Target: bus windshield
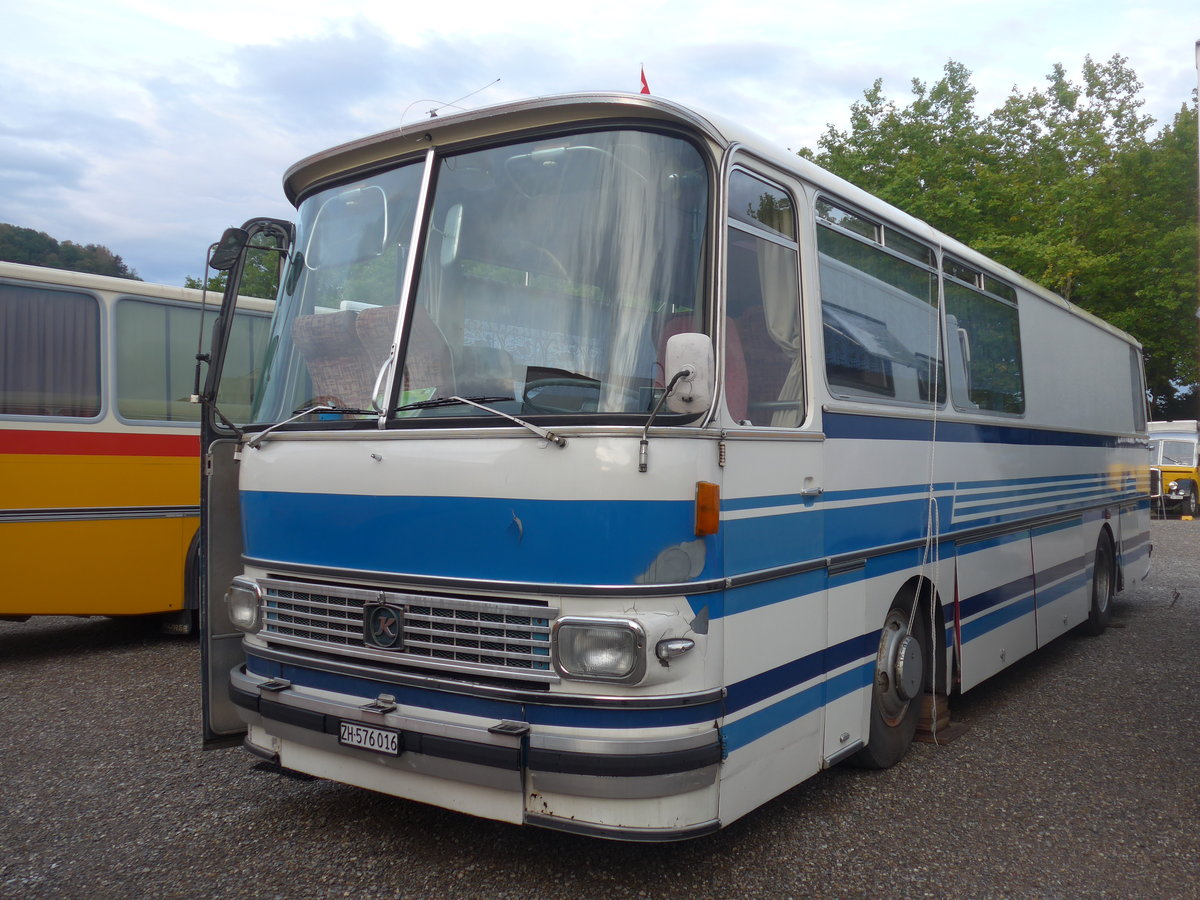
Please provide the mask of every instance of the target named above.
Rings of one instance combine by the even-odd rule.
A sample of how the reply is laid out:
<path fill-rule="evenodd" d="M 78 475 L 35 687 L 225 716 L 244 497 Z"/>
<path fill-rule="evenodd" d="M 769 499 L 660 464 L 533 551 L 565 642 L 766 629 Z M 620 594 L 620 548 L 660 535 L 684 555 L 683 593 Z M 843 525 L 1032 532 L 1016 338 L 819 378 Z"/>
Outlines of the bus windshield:
<path fill-rule="evenodd" d="M 488 411 L 450 399 L 462 396 L 520 416 L 645 416 L 663 386 L 662 351 L 668 336 L 683 331 L 704 331 L 702 263 L 709 194 L 707 169 L 697 148 L 676 136 L 618 128 L 510 144 L 437 157 L 411 308 L 394 416 L 405 418 L 488 416 Z M 418 161 L 310 195 L 299 206 L 297 238 L 277 306 L 264 385 L 253 416 L 257 423 L 280 422 L 305 409 L 325 405 L 324 418 L 374 416 L 389 393 L 385 374 L 393 345 L 425 166 Z"/>
<path fill-rule="evenodd" d="M 1196 443 L 1191 441 L 1175 439 L 1154 439 L 1150 441 L 1151 446 L 1152 462 L 1158 464 L 1190 467 L 1195 465 L 1196 453 Z"/>

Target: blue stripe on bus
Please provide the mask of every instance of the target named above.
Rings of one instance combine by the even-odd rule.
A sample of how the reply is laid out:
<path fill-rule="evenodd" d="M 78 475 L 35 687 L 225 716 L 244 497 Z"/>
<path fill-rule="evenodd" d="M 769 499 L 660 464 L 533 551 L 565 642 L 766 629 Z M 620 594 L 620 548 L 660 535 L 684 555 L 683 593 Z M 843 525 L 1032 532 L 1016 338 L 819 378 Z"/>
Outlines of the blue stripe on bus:
<path fill-rule="evenodd" d="M 969 505 L 958 501 L 955 505 L 955 515 L 962 516 L 1016 509 L 1032 506 L 1044 507 L 1056 497 L 1064 496 L 1064 492 L 1056 492 L 1052 494 L 1040 493 L 1025 493 L 1015 500 L 1008 500 L 996 503 L 973 503 Z M 1112 492 L 1109 488 L 1102 487 L 1089 490 L 1082 490 L 1070 494 L 1066 506 L 1101 497 Z M 970 499 L 972 500 L 981 499 L 990 500 L 989 496 Z M 1057 503 L 1055 507 L 1063 506 L 1063 503 Z"/>
<path fill-rule="evenodd" d="M 874 660 L 810 687 L 720 728 L 726 755 L 748 745 L 770 733 L 803 717 L 844 696 L 867 687 L 872 683 L 874 675 Z"/>
<path fill-rule="evenodd" d="M 695 541 L 695 501 L 554 501 L 521 499 L 387 496 L 251 491 L 241 492 L 245 552 L 252 558 L 344 569 L 508 581 L 574 584 L 638 584 L 663 549 Z M 704 569 L 692 577 L 703 579 L 723 575 L 720 541 L 710 535 L 705 540 Z"/>
<path fill-rule="evenodd" d="M 1035 603 L 1033 594 L 1029 593 L 1012 602 L 961 626 L 961 640 L 964 645 L 1012 621 L 1034 613 Z M 989 595 L 995 592 L 984 592 Z M 1031 579 L 1021 579 L 1027 582 Z"/>
<path fill-rule="evenodd" d="M 870 634 L 860 635 L 745 679 L 727 688 L 726 714 L 733 713 L 754 705 L 770 697 L 775 696 L 867 657 L 874 658 L 878 648 L 880 631 Z"/>
<path fill-rule="evenodd" d="M 1047 568 L 1036 573 L 1036 581 L 1039 586 L 1043 584 L 1049 585 L 1063 578 L 1085 571 L 1089 561 L 1089 557 L 1077 557 Z"/>
<path fill-rule="evenodd" d="M 1029 428 L 1017 426 L 938 421 L 936 425 L 937 442 L 1004 444 L 1028 446 L 1059 446 L 1104 448 L 1115 449 L 1123 439 L 1116 436 Z M 931 420 L 826 412 L 823 419 L 823 431 L 829 439 L 930 441 L 934 433 L 934 424 Z"/>
<path fill-rule="evenodd" d="M 1039 609 L 1084 587 L 1089 583 L 1090 579 L 1087 571 L 1080 571 L 1071 577 L 1063 581 L 1045 588 L 1039 588 L 1036 593 L 1036 603 Z"/>
<path fill-rule="evenodd" d="M 1016 598 L 1024 596 L 1031 598 L 1034 590 L 1034 583 L 1032 573 L 1023 575 L 1011 581 L 962 600 L 959 606 L 960 618 L 964 620 L 976 616 L 990 609 L 1001 606 Z"/>

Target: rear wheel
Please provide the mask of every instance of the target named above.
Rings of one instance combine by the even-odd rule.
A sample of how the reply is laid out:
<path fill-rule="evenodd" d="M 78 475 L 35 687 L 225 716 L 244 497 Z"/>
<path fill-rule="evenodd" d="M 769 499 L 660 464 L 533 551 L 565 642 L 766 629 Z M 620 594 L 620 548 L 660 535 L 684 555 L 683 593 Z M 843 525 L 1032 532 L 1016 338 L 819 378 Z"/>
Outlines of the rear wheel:
<path fill-rule="evenodd" d="M 1105 631 L 1110 621 L 1112 601 L 1115 591 L 1115 558 L 1113 544 L 1107 531 L 1102 531 L 1098 539 L 1094 559 L 1090 610 L 1088 620 L 1080 625 L 1080 629 L 1084 634 L 1099 635 Z"/>
<path fill-rule="evenodd" d="M 163 614 L 160 620 L 160 630 L 165 634 L 189 637 L 199 634 L 199 611 L 198 607 L 199 589 L 199 531 L 197 530 L 190 543 L 185 560 L 184 579 L 184 608 L 175 612 Z"/>
<path fill-rule="evenodd" d="M 928 629 L 923 611 L 919 609 L 912 615 L 917 598 L 906 591 L 894 600 L 886 616 L 881 633 L 874 674 L 868 744 L 851 759 L 855 764 L 867 768 L 883 769 L 892 766 L 903 758 L 913 741 L 920 713 L 920 700 L 925 688 L 930 654 Z"/>

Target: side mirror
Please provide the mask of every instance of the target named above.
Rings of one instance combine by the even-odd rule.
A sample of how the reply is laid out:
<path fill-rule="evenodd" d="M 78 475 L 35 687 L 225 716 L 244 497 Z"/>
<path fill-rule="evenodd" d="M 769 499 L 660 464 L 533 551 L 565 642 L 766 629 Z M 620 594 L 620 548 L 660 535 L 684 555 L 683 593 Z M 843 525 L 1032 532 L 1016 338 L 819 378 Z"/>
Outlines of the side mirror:
<path fill-rule="evenodd" d="M 669 337 L 665 353 L 665 372 L 669 383 L 680 371 L 687 372 L 675 382 L 675 386 L 666 397 L 667 406 L 672 412 L 698 414 L 709 409 L 713 392 L 715 363 L 713 346 L 709 336 L 698 333 L 680 333 Z"/>
<path fill-rule="evenodd" d="M 231 227 L 225 230 L 220 240 L 212 248 L 209 258 L 209 266 L 216 271 L 228 271 L 235 266 L 249 239 L 248 232 L 242 228 Z"/>

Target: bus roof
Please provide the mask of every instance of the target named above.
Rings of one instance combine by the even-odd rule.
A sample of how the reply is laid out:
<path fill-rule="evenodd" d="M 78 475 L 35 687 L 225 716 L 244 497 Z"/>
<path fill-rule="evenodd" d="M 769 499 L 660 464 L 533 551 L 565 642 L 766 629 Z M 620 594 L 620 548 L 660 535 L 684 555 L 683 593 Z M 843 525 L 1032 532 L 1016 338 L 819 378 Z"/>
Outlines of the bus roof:
<path fill-rule="evenodd" d="M 343 144 L 302 159 L 286 171 L 283 182 L 284 192 L 292 204 L 312 189 L 348 173 L 419 155 L 432 147 L 531 131 L 549 126 L 577 124 L 618 118 L 676 124 L 702 135 L 722 149 L 739 144 L 763 160 L 897 226 L 959 258 L 1140 348 L 1140 343 L 1129 334 L 929 225 L 793 152 L 780 148 L 748 129 L 723 118 L 652 95 L 609 92 L 597 92 L 533 98 L 420 121 Z"/>

